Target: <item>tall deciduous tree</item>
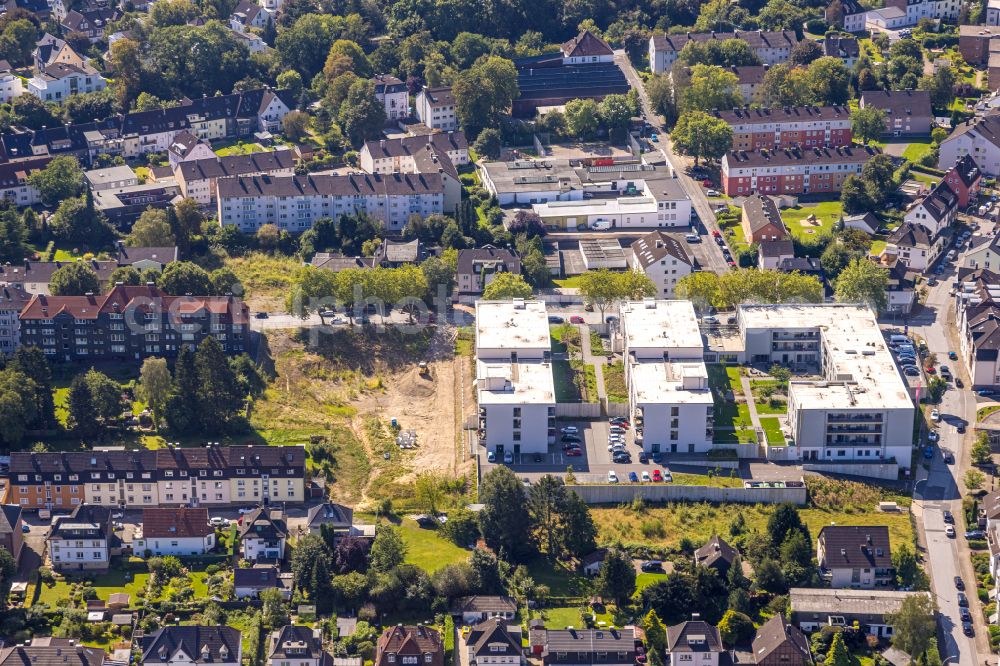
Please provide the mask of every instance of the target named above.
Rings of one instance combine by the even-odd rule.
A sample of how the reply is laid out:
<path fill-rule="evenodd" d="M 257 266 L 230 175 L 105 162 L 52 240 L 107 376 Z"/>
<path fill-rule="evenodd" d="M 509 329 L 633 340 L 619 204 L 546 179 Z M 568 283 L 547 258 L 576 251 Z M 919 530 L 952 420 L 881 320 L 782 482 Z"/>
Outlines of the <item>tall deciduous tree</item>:
<path fill-rule="evenodd" d="M 886 131 L 886 118 L 885 111 L 877 107 L 869 106 L 868 107 L 860 108 L 852 112 L 851 116 L 852 126 L 852 134 L 854 138 L 859 140 L 866 145 L 872 141 L 876 141 Z"/>
<path fill-rule="evenodd" d="M 573 99 L 566 103 L 565 112 L 566 130 L 571 136 L 579 138 L 589 138 L 595 134 L 599 126 L 598 104 L 592 99 Z"/>
<path fill-rule="evenodd" d="M 508 300 L 514 298 L 530 298 L 532 294 L 531 285 L 530 287 L 521 275 L 507 272 L 495 275 L 483 290 L 483 300 Z"/>
<path fill-rule="evenodd" d="M 501 115 L 507 113 L 519 93 L 517 81 L 517 69 L 511 61 L 497 56 L 489 56 L 458 75 L 452 87 L 458 119 L 462 125 L 474 133 L 485 127 L 494 126 L 498 123 Z"/>
<path fill-rule="evenodd" d="M 903 651 L 915 659 L 920 658 L 931 646 L 931 642 L 934 638 L 936 625 L 935 616 L 937 608 L 930 594 L 911 595 L 905 599 L 896 613 L 892 614 L 891 621 L 894 629 L 892 640 L 893 646 Z"/>
<path fill-rule="evenodd" d="M 398 567 L 404 562 L 407 550 L 406 546 L 398 532 L 391 525 L 378 525 L 369 555 L 369 564 L 372 571 L 379 573 L 389 573 Z"/>
<path fill-rule="evenodd" d="M 384 106 L 375 96 L 374 81 L 359 79 L 351 84 L 346 97 L 340 107 L 337 120 L 354 147 L 360 147 L 364 141 L 377 135 L 384 125 L 386 120 Z"/>
<path fill-rule="evenodd" d="M 87 293 L 98 293 L 100 284 L 96 273 L 86 262 L 73 262 L 62 266 L 53 272 L 50 282 L 50 290 L 53 295 L 65 296 L 72 295 L 83 295 Z"/>
<path fill-rule="evenodd" d="M 730 71 L 718 66 L 698 64 L 691 67 L 689 82 L 682 92 L 682 111 L 700 111 L 708 113 L 715 109 L 729 109 L 743 105 L 743 100 L 739 92 L 739 81 L 737 76 Z"/>
<path fill-rule="evenodd" d="M 8 369 L 21 373 L 29 379 L 31 384 L 26 384 L 23 390 L 24 394 L 29 395 L 35 406 L 36 421 L 31 422 L 40 427 L 46 427 L 55 422 L 51 366 L 43 351 L 35 346 L 22 346 L 15 351 L 9 363 Z"/>
<path fill-rule="evenodd" d="M 52 207 L 60 204 L 63 200 L 78 196 L 83 191 L 84 183 L 84 177 L 83 170 L 76 158 L 71 156 L 59 156 L 51 160 L 43 169 L 31 173 L 28 177 L 28 184 L 37 189 L 41 200 L 44 205 Z"/>
<path fill-rule="evenodd" d="M 187 294 L 194 296 L 210 295 L 212 291 L 212 285 L 208 273 L 198 265 L 186 261 L 170 262 L 166 265 L 157 282 L 159 287 L 167 294 L 181 296 Z"/>
<path fill-rule="evenodd" d="M 701 111 L 689 111 L 680 116 L 671 135 L 674 146 L 683 154 L 694 157 L 696 166 L 702 158 L 713 160 L 721 159 L 732 146 L 733 130 L 725 121 L 711 116 Z"/>
<path fill-rule="evenodd" d="M 480 488 L 480 501 L 485 506 L 479 514 L 480 530 L 487 544 L 502 557 L 517 561 L 521 561 L 536 551 L 531 534 L 531 523 L 524 518 L 528 513 L 528 507 L 523 485 L 509 468 L 498 466 L 488 472 L 483 478 Z"/>
<path fill-rule="evenodd" d="M 840 302 L 867 304 L 878 313 L 886 309 L 888 301 L 888 270 L 883 268 L 866 258 L 858 258 L 849 264 L 836 279 L 835 288 L 835 297 Z"/>
<path fill-rule="evenodd" d="M 84 375 L 77 375 L 71 383 L 67 399 L 68 415 L 68 425 L 75 435 L 84 440 L 94 439 L 99 432 L 100 426 L 90 389 Z"/>
<path fill-rule="evenodd" d="M 175 245 L 176 239 L 168 219 L 167 211 L 150 208 L 142 213 L 133 225 L 132 229 L 126 240 L 127 245 L 135 247 L 171 247 Z"/>
<path fill-rule="evenodd" d="M 140 379 L 138 385 L 138 393 L 140 398 L 148 404 L 153 415 L 154 424 L 159 426 L 172 388 L 173 380 L 165 358 L 146 358 L 143 363 L 140 373 Z"/>

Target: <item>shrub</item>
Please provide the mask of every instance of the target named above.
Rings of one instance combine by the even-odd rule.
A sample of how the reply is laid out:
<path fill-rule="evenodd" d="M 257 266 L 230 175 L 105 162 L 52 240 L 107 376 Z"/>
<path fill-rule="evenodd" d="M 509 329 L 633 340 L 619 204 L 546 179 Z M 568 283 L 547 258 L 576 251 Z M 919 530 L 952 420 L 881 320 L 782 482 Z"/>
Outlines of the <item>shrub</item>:
<path fill-rule="evenodd" d="M 825 34 L 828 29 L 827 23 L 821 19 L 815 18 L 806 22 L 805 25 L 807 31 L 814 34 Z"/>
<path fill-rule="evenodd" d="M 663 522 L 658 518 L 653 518 L 642 521 L 640 528 L 640 531 L 643 536 L 648 539 L 658 538 L 663 539 L 666 535 L 666 531 Z"/>

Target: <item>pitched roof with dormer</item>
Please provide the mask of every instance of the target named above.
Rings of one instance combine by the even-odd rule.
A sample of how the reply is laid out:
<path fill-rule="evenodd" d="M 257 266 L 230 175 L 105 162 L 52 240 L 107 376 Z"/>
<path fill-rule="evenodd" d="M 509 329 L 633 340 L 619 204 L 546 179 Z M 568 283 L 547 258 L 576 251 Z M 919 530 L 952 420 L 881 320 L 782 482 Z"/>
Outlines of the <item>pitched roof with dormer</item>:
<path fill-rule="evenodd" d="M 227 626 L 188 626 L 170 625 L 162 628 L 151 634 L 144 636 L 141 640 L 142 664 L 163 664 L 175 661 L 177 653 L 184 656 L 184 660 L 197 664 L 230 663 L 235 662 L 240 654 L 241 631 Z"/>
<path fill-rule="evenodd" d="M 490 618 L 472 627 L 467 638 L 467 645 L 471 646 L 474 656 L 503 657 L 521 657 L 521 645 L 519 635 L 516 639 L 508 629 L 508 621 L 502 618 Z"/>
<path fill-rule="evenodd" d="M 760 663 L 781 646 L 788 646 L 802 657 L 798 663 L 810 664 L 812 660 L 810 646 L 808 641 L 802 631 L 788 622 L 782 613 L 777 613 L 757 630 L 752 646 L 755 662 Z"/>
<path fill-rule="evenodd" d="M 667 628 L 666 648 L 668 653 L 687 652 L 723 652 L 723 646 L 720 633 L 718 628 L 702 620 L 695 619 Z"/>

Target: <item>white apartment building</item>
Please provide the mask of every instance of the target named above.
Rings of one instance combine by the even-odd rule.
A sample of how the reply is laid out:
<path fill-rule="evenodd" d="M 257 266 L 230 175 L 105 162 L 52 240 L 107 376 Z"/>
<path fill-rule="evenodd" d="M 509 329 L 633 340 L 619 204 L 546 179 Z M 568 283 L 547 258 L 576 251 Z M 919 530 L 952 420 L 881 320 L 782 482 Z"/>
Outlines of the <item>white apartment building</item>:
<path fill-rule="evenodd" d="M 693 271 L 694 261 L 681 243 L 669 235 L 657 230 L 642 237 L 632 244 L 632 269 L 648 276 L 656 285 L 658 298 L 669 299 L 674 297 L 674 290 L 679 280 Z"/>
<path fill-rule="evenodd" d="M 311 228 L 316 220 L 325 217 L 334 218 L 363 212 L 379 220 L 389 232 L 401 232 L 412 213 L 423 217 L 444 213 L 444 190 L 440 174 L 394 174 L 387 175 L 375 174 L 231 177 L 217 179 L 218 219 L 222 225 L 235 225 L 245 232 L 254 232 L 265 224 L 273 224 L 282 230 L 299 233 Z"/>
<path fill-rule="evenodd" d="M 724 41 L 731 39 L 739 39 L 747 42 L 763 64 L 771 65 L 787 62 L 792 50 L 799 41 L 794 31 L 784 31 L 770 32 L 755 30 L 753 31 L 688 33 L 680 34 L 653 34 L 649 41 L 649 63 L 653 73 L 663 73 L 669 70 L 686 44 L 692 41 L 702 43 L 713 40 Z"/>
<path fill-rule="evenodd" d="M 645 299 L 621 304 L 620 314 L 625 360 L 625 379 L 628 390 L 630 411 L 637 426 L 643 426 L 642 447 L 646 452 L 703 453 L 712 448 L 714 424 L 713 399 L 709 386 L 702 339 L 694 309 L 691 301 Z"/>
<path fill-rule="evenodd" d="M 455 99 L 450 87 L 442 87 L 430 88 L 426 87 L 416 96 L 415 111 L 418 119 L 425 125 L 433 129 L 445 131 L 452 131 L 458 128 Z"/>
<path fill-rule="evenodd" d="M 144 508 L 142 523 L 137 529 L 133 539 L 133 552 L 142 555 L 148 551 L 152 556 L 192 556 L 203 555 L 211 551 L 215 546 L 215 528 L 209 525 L 209 517 L 207 508 L 157 508 Z"/>
<path fill-rule="evenodd" d="M 0 356 L 7 356 L 14 353 L 20 345 L 20 328 L 19 313 L 28 304 L 32 295 L 18 285 L 0 285 Z"/>
<path fill-rule="evenodd" d="M 480 443 L 502 460 L 504 454 L 546 453 L 550 442 L 555 441 L 555 392 L 551 361 L 551 346 L 548 320 L 545 302 L 514 299 L 510 301 L 476 301 L 477 400 L 479 408 L 479 431 Z"/>
<path fill-rule="evenodd" d="M 24 90 L 22 79 L 11 71 L 9 64 L 4 61 L 0 61 L 0 103 L 10 103 L 14 98 L 23 94 Z"/>
<path fill-rule="evenodd" d="M 809 370 L 820 375 L 820 380 L 791 380 L 789 387 L 788 414 L 786 434 L 794 443 L 803 461 L 819 463 L 884 463 L 894 460 L 901 469 L 909 469 L 911 464 L 913 405 L 908 389 L 885 343 L 874 314 L 867 306 L 850 304 L 791 304 L 785 305 L 743 305 L 738 308 L 737 319 L 747 362 L 769 364 L 776 363 L 794 369 Z"/>
<path fill-rule="evenodd" d="M 111 540 L 114 536 L 111 527 L 110 509 L 87 505 L 78 505 L 69 516 L 56 516 L 47 538 L 50 557 L 54 569 L 62 572 L 85 571 L 102 571 L 108 569 L 111 555 Z"/>
<path fill-rule="evenodd" d="M 1000 115 L 985 115 L 974 117 L 956 126 L 950 136 L 941 142 L 938 167 L 944 171 L 950 170 L 964 155 L 970 155 L 986 176 L 993 177 L 1000 175 Z"/>
<path fill-rule="evenodd" d="M 406 85 L 402 80 L 390 75 L 382 74 L 375 76 L 373 80 L 375 85 L 375 96 L 383 105 L 387 120 L 397 120 L 409 117 L 409 97 Z"/>
<path fill-rule="evenodd" d="M 442 180 L 444 209 L 449 213 L 454 211 L 461 202 L 462 187 L 457 168 L 469 164 L 468 141 L 463 131 L 424 135 L 366 142 L 359 154 L 359 162 L 362 169 L 369 173 L 387 175 L 399 173 L 414 174 L 437 174 Z"/>
<path fill-rule="evenodd" d="M 244 515 L 239 530 L 239 536 L 241 543 L 241 556 L 252 563 L 261 559 L 283 560 L 288 532 L 287 524 L 283 511 L 276 509 L 259 508 Z"/>
<path fill-rule="evenodd" d="M 630 229 L 687 227 L 691 223 L 692 207 L 690 199 L 676 179 L 662 178 L 647 181 L 641 178 L 628 178 L 623 174 L 604 183 L 590 183 L 585 192 L 628 192 L 632 195 L 613 198 L 598 198 L 567 201 L 551 201 L 533 204 L 532 208 L 541 218 L 546 227 L 561 230 L 574 230 L 608 225 L 615 229 Z"/>
<path fill-rule="evenodd" d="M 106 80 L 92 67 L 86 63 L 82 68 L 75 65 L 60 63 L 54 63 L 46 66 L 45 70 L 37 72 L 28 82 L 28 91 L 44 102 L 62 102 L 73 94 L 96 92 L 102 90 L 106 87 Z"/>
<path fill-rule="evenodd" d="M 213 153 L 211 158 L 180 161 L 173 168 L 174 175 L 183 197 L 192 199 L 205 206 L 215 201 L 218 179 L 227 177 L 260 175 L 267 174 L 273 176 L 294 176 L 295 160 L 291 150 L 283 147 L 278 150 L 222 157 L 216 157 Z"/>

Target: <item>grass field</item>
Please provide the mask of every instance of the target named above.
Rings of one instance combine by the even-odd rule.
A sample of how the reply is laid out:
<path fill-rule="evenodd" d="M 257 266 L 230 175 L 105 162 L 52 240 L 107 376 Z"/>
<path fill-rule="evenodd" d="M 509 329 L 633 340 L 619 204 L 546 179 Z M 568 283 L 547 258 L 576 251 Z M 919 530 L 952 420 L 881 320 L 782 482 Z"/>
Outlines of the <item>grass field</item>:
<path fill-rule="evenodd" d="M 258 143 L 254 142 L 245 143 L 242 141 L 235 142 L 223 143 L 221 147 L 215 148 L 215 152 L 219 157 L 238 155 L 244 155 L 256 152 L 267 152 L 272 150 L 272 148 L 265 147 Z"/>
<path fill-rule="evenodd" d="M 902 155 L 903 158 L 911 162 L 916 163 L 931 150 L 932 142 L 929 140 L 911 142 L 904 151 Z"/>
<path fill-rule="evenodd" d="M 995 412 L 1000 411 L 1000 405 L 991 405 L 977 410 L 977 422 L 980 422 L 988 416 Z"/>
<path fill-rule="evenodd" d="M 877 239 L 872 242 L 871 248 L 870 246 L 869 250 L 869 254 L 875 256 L 880 256 L 887 244 L 886 240 Z"/>
<path fill-rule="evenodd" d="M 553 282 L 557 287 L 564 288 L 572 288 L 574 289 L 579 288 L 581 276 L 577 275 L 559 279 L 554 279 Z"/>
<path fill-rule="evenodd" d="M 774 445 L 780 445 L 785 444 L 785 438 L 780 429 L 779 419 L 775 417 L 763 417 L 759 420 L 766 436 L 768 443 Z"/>
<path fill-rule="evenodd" d="M 251 308 L 260 309 L 265 306 L 270 309 L 284 310 L 286 294 L 291 286 L 296 273 L 301 266 L 301 261 L 293 257 L 269 255 L 262 253 L 252 253 L 242 257 L 234 257 L 226 260 L 226 264 L 235 274 L 241 283 L 244 299 L 251 303 Z"/>
<path fill-rule="evenodd" d="M 728 389 L 733 391 L 735 395 L 741 395 L 742 393 L 740 374 L 740 369 L 736 366 L 725 366 L 718 364 L 708 364 L 707 367 L 710 387 L 714 389 Z"/>
<path fill-rule="evenodd" d="M 622 362 L 617 362 L 612 365 L 604 367 L 603 372 L 605 387 L 609 402 L 622 403 L 628 402 L 628 396 L 627 389 L 624 378 L 624 368 Z"/>
<path fill-rule="evenodd" d="M 734 488 L 743 486 L 743 480 L 738 477 L 732 477 L 728 476 L 728 470 L 723 469 L 720 474 L 713 474 L 710 476 L 706 474 L 694 474 L 678 473 L 672 472 L 673 484 L 678 485 L 685 485 L 689 486 L 694 485 L 716 487 L 730 487 Z"/>
<path fill-rule="evenodd" d="M 415 521 L 405 518 L 397 528 L 400 533 L 407 548 L 406 562 L 416 565 L 431 573 L 449 564 L 463 562 L 468 559 L 470 552 L 457 546 L 450 541 L 440 536 L 437 530 L 421 528 Z"/>
<path fill-rule="evenodd" d="M 831 233 L 834 222 L 838 220 L 842 213 L 842 204 L 838 201 L 822 202 L 807 206 L 799 206 L 782 210 L 781 215 L 789 232 L 796 238 L 801 238 L 818 234 Z M 815 215 L 820 224 L 816 226 L 803 226 L 802 222 L 810 215 Z M 811 234 L 806 232 L 811 230 Z"/>

